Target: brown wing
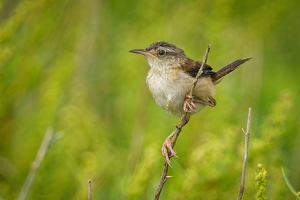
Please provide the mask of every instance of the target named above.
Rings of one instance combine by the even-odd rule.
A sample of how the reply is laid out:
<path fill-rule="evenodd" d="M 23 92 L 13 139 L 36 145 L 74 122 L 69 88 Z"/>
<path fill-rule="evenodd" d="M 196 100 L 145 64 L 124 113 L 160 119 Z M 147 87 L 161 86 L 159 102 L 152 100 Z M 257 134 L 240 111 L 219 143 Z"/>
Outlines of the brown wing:
<path fill-rule="evenodd" d="M 183 70 L 186 71 L 184 72 L 195 78 L 201 66 L 202 62 L 198 61 L 194 61 L 194 60 L 188 58 L 188 59 L 183 66 Z M 203 67 L 203 74 L 200 76 L 210 76 L 216 73 L 212 71 L 214 69 L 209 65 L 205 64 Z"/>

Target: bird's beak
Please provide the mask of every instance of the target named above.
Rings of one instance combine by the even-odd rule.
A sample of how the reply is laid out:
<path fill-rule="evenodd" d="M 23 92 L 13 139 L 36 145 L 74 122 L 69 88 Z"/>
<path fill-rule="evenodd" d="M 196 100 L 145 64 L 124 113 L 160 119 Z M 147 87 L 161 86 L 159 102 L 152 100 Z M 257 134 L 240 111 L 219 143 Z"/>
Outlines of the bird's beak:
<path fill-rule="evenodd" d="M 132 49 L 134 50 L 130 50 L 129 52 L 134 53 L 141 54 L 145 55 L 146 54 L 146 50 L 144 49 Z"/>
<path fill-rule="evenodd" d="M 141 54 L 145 56 L 150 56 L 156 58 L 158 58 L 150 52 L 145 49 L 132 49 L 134 50 L 130 50 L 129 52 L 134 53 Z"/>

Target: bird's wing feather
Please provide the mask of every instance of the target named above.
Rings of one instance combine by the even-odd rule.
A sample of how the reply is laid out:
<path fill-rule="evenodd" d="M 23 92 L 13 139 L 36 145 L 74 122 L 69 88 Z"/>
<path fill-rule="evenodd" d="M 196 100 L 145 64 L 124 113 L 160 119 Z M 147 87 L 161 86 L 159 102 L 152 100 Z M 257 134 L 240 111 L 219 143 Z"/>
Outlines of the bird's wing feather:
<path fill-rule="evenodd" d="M 201 66 L 202 62 L 198 61 L 195 61 L 191 59 L 188 59 L 183 66 L 183 71 L 194 78 L 196 77 L 199 70 Z M 212 71 L 213 69 L 210 65 L 206 64 L 203 67 L 203 74 L 200 76 L 210 76 L 214 74 L 215 72 Z"/>

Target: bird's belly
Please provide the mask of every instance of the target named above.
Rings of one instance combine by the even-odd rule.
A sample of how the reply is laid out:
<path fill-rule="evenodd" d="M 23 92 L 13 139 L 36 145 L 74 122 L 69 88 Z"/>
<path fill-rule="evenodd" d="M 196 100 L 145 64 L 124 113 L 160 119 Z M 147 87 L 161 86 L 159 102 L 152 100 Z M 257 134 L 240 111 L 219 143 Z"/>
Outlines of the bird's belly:
<path fill-rule="evenodd" d="M 169 74 L 164 75 L 162 74 L 156 74 L 149 71 L 146 82 L 153 97 L 158 105 L 169 112 L 171 114 L 176 116 L 180 116 L 184 113 L 183 110 L 183 103 L 186 95 L 189 94 L 193 83 L 193 78 L 189 76 L 175 76 L 171 79 Z M 206 96 L 207 96 L 205 88 L 201 89 L 201 83 L 204 81 L 200 79 L 198 82 L 196 91 L 200 94 L 202 90 L 206 94 L 197 95 L 198 98 L 205 100 Z M 197 112 L 198 112 L 205 108 L 207 105 L 196 103 L 197 108 Z M 212 96 L 215 94 L 207 94 Z M 211 81 L 209 82 L 213 85 Z M 213 88 L 214 90 L 214 85 Z M 195 95 L 196 97 L 196 92 Z"/>

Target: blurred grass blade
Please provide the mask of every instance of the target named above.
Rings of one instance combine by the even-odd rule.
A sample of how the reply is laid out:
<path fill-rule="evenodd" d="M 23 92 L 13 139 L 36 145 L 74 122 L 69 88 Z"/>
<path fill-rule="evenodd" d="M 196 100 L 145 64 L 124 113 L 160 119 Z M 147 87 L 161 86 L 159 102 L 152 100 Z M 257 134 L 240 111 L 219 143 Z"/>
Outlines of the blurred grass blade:
<path fill-rule="evenodd" d="M 285 179 L 286 183 L 290 190 L 297 198 L 298 199 L 300 199 L 297 195 L 297 193 L 295 189 L 294 189 L 286 175 L 286 174 L 283 168 L 282 167 L 282 172 Z"/>
<path fill-rule="evenodd" d="M 52 136 L 51 143 L 49 144 L 51 144 L 59 140 L 64 136 L 64 132 L 62 131 L 60 131 L 56 133 Z"/>
<path fill-rule="evenodd" d="M 42 142 L 35 158 L 31 166 L 20 193 L 18 200 L 25 200 L 33 182 L 33 181 L 35 178 L 36 173 L 41 164 L 42 160 L 43 160 L 46 153 L 51 142 L 53 135 L 53 131 L 55 130 L 51 127 L 49 127 L 46 132 L 44 138 Z"/>

